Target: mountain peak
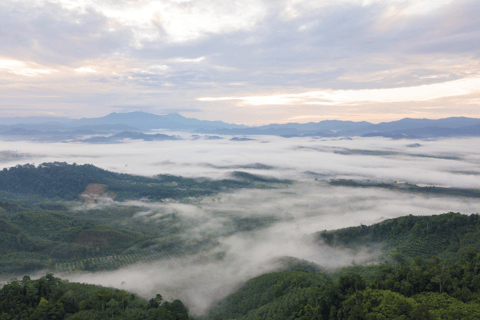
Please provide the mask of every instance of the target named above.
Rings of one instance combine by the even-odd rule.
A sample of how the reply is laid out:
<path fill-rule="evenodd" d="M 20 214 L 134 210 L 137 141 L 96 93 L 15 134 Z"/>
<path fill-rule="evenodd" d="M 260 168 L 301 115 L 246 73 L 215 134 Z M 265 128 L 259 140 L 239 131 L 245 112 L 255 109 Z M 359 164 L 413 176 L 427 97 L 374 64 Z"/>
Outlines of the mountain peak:
<path fill-rule="evenodd" d="M 186 118 L 184 117 L 178 113 L 174 112 L 176 113 L 170 113 L 166 115 L 166 117 L 171 118 Z"/>

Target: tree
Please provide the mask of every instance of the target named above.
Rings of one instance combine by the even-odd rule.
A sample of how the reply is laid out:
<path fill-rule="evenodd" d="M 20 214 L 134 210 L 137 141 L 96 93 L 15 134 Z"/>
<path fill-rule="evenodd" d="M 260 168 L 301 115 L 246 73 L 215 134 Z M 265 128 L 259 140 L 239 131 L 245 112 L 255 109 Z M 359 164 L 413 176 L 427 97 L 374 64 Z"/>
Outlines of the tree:
<path fill-rule="evenodd" d="M 59 320 L 63 319 L 65 314 L 62 306 L 48 301 L 42 297 L 38 306 L 30 316 L 28 319 L 31 320 Z"/>
<path fill-rule="evenodd" d="M 160 307 L 163 301 L 163 297 L 159 294 L 156 294 L 155 298 L 150 299 L 147 308 L 149 309 L 153 308 L 157 308 Z"/>
<path fill-rule="evenodd" d="M 113 319 L 114 312 L 118 311 L 119 309 L 119 304 L 116 300 L 112 298 L 111 300 L 106 303 L 107 307 L 107 311 L 111 312 L 112 317 Z"/>

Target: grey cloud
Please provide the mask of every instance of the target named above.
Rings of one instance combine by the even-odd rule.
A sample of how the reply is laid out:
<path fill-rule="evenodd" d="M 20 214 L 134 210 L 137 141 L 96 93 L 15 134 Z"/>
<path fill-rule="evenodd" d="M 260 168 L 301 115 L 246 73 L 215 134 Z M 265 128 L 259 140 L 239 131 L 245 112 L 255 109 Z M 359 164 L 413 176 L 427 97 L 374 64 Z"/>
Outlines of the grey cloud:
<path fill-rule="evenodd" d="M 131 38 L 131 32 L 126 29 L 118 28 L 114 31 L 107 31 L 108 21 L 106 17 L 90 8 L 86 12 L 70 11 L 65 9 L 58 5 L 47 3 L 43 6 L 35 6 L 24 4 L 18 4 L 14 7 L 6 5 L 0 5 L 0 40 L 2 44 L 0 51 L 3 55 L 52 64 L 66 64 L 81 60 L 96 58 L 102 55 L 109 54 L 116 50 L 121 50 L 128 46 Z"/>
<path fill-rule="evenodd" d="M 363 6 L 354 4 L 336 4 L 313 11 L 296 6 L 301 14 L 298 18 L 284 19 L 285 2 L 264 1 L 266 16 L 252 28 L 224 33 L 211 33 L 197 39 L 180 43 L 170 42 L 163 36 L 134 43 L 137 27 L 117 26 L 113 32 L 107 31 L 108 18 L 92 9 L 82 12 L 67 9 L 51 4 L 41 6 L 19 3 L 2 5 L 0 9 L 0 55 L 13 59 L 29 60 L 55 68 L 55 64 L 80 66 L 84 63 L 103 65 L 105 71 L 59 80 L 64 75 L 61 71 L 44 78 L 59 78 L 51 83 L 37 83 L 27 76 L 20 80 L 36 84 L 12 90 L 6 87 L 0 88 L 8 105 L 26 106 L 34 103 L 38 109 L 52 111 L 54 105 L 64 109 L 62 114 L 73 113 L 73 107 L 95 104 L 96 111 L 103 107 L 102 116 L 113 109 L 112 105 L 155 105 L 160 100 L 160 106 L 151 110 L 176 110 L 201 109 L 210 117 L 253 122 L 250 111 L 238 111 L 238 101 L 228 101 L 207 103 L 194 100 L 200 97 L 264 94 L 274 92 L 304 92 L 310 89 L 366 89 L 409 86 L 435 83 L 465 77 L 469 70 L 461 65 L 475 62 L 471 58 L 479 55 L 476 45 L 479 39 L 478 21 L 479 4 L 475 1 L 456 1 L 448 6 L 424 15 L 402 17 L 384 26 L 382 20 L 390 5 L 386 3 L 375 3 Z M 302 113 L 309 112 L 313 115 L 335 113 L 333 108 L 314 105 L 308 111 L 306 106 L 302 106 Z M 283 120 L 294 112 L 284 110 L 275 114 L 267 107 L 263 109 L 263 116 Z M 382 106 L 362 105 L 357 107 L 374 118 L 377 113 L 386 113 Z M 413 111 L 408 107 L 387 105 L 394 118 Z M 31 96 L 41 91 L 57 98 L 38 99 Z M 157 73 L 147 73 L 152 65 L 168 66 Z M 7 85 L 18 78 L 13 77 L 0 82 Z M 200 61 L 185 61 L 177 58 L 194 59 L 205 57 Z M 121 68 L 110 69 L 120 59 Z M 452 103 L 451 115 L 459 103 Z M 71 86 L 69 94 L 64 90 L 67 85 Z"/>
<path fill-rule="evenodd" d="M 438 53 L 464 55 L 478 54 L 478 47 L 474 44 L 477 43 L 480 36 L 480 29 L 478 23 L 478 16 L 480 13 L 480 4 L 476 1 L 459 1 L 450 4 L 440 10 L 438 10 L 431 14 L 408 19 L 398 34 L 398 40 L 391 50 L 403 52 L 422 54 Z"/>
<path fill-rule="evenodd" d="M 406 81 L 411 84 L 425 84 L 439 81 L 434 79 L 422 79 L 422 74 L 432 72 L 424 70 L 422 66 L 402 58 L 402 54 L 456 53 L 478 52 L 475 47 L 479 34 L 473 17 L 478 15 L 478 4 L 471 1 L 452 4 L 454 10 L 436 11 L 430 15 L 404 19 L 384 30 L 378 29 L 378 24 L 388 9 L 387 4 L 373 4 L 368 6 L 352 5 L 342 5 L 324 8 L 303 14 L 301 18 L 284 21 L 280 16 L 281 8 L 276 4 L 271 4 L 268 16 L 256 25 L 254 30 L 212 35 L 204 39 L 182 44 L 166 45 L 162 43 L 150 43 L 140 50 L 131 53 L 143 59 L 183 56 L 194 58 L 201 56 L 207 57 L 207 62 L 198 65 L 190 64 L 186 73 L 180 69 L 177 75 L 175 67 L 169 76 L 176 83 L 188 83 L 185 87 L 196 88 L 193 82 L 189 84 L 185 79 L 197 79 L 201 82 L 213 82 L 217 85 L 230 82 L 248 82 L 247 87 L 259 86 L 266 87 L 290 86 L 311 87 L 324 87 L 343 90 L 346 86 L 353 89 L 401 86 L 397 82 Z M 395 69 L 407 66 L 412 69 L 396 76 L 384 76 L 375 81 L 362 83 L 339 79 L 342 75 L 354 72 L 365 73 Z M 443 25 L 445 21 L 453 20 L 458 11 L 468 14 L 465 20 L 457 20 L 457 25 Z M 214 69 L 214 65 L 233 67 L 236 71 L 220 72 Z M 386 64 L 374 60 L 380 55 L 391 57 L 394 60 Z M 437 35 L 432 39 L 436 29 L 446 32 L 445 36 Z M 305 30 L 298 30 L 302 25 L 306 26 Z"/>

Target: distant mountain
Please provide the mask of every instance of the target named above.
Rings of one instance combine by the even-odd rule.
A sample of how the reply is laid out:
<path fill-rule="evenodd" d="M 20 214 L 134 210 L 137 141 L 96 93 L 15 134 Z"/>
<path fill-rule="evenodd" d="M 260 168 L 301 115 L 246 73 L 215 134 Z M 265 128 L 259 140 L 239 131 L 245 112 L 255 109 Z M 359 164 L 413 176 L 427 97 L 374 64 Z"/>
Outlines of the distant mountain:
<path fill-rule="evenodd" d="M 12 139 L 55 140 L 70 139 L 84 135 L 104 135 L 104 137 L 89 138 L 86 142 L 117 142 L 126 138 L 146 140 L 166 140 L 160 136 L 140 136 L 150 130 L 159 129 L 164 129 L 172 131 L 187 131 L 218 136 L 223 135 L 235 136 L 268 135 L 287 137 L 350 137 L 354 136 L 375 137 L 387 137 L 396 139 L 407 138 L 426 138 L 480 136 L 480 118 L 453 117 L 435 120 L 429 119 L 415 119 L 407 118 L 396 121 L 374 124 L 364 121 L 360 122 L 333 120 L 305 123 L 272 124 L 253 127 L 243 125 L 231 124 L 220 121 L 210 121 L 184 117 L 177 113 L 165 115 L 158 115 L 142 112 L 131 112 L 129 113 L 112 113 L 104 117 L 73 120 L 64 118 L 41 117 L 13 118 L 0 118 L 0 135 Z"/>
<path fill-rule="evenodd" d="M 365 137 L 379 136 L 397 138 L 436 138 L 457 137 L 480 136 L 480 123 L 475 125 L 457 128 L 447 127 L 432 126 L 417 128 L 413 128 L 406 130 L 400 130 L 384 132 L 378 132 L 361 135 Z"/>
<path fill-rule="evenodd" d="M 459 128 L 476 125 L 480 125 L 480 119 L 461 117 L 450 117 L 452 118 L 447 118 L 435 120 L 427 119 L 415 119 L 407 118 L 396 121 L 390 122 L 385 122 L 373 125 L 365 128 L 366 130 L 371 131 L 376 131 L 380 132 L 385 131 L 393 131 L 414 129 L 427 127 L 450 128 Z"/>
<path fill-rule="evenodd" d="M 131 112 L 129 113 L 112 113 L 104 117 L 98 118 L 86 118 L 72 121 L 71 124 L 75 126 L 90 126 L 95 125 L 99 126 L 104 125 L 116 125 L 121 124 L 130 126 L 142 130 L 160 129 L 179 130 L 177 131 L 185 130 L 208 129 L 225 128 L 229 129 L 236 128 L 245 128 L 246 126 L 242 125 L 230 124 L 220 121 L 212 121 L 200 120 L 192 118 L 186 118 L 177 113 L 165 115 L 157 115 L 141 112 Z"/>
<path fill-rule="evenodd" d="M 290 129 L 295 130 L 299 132 L 335 132 L 347 130 L 359 130 L 370 126 L 373 124 L 365 121 L 359 122 L 348 121 L 332 120 L 326 120 L 316 123 L 312 122 L 303 124 L 296 123 L 278 124 L 272 124 L 259 127 L 259 129 L 263 130 L 276 129 L 283 129 L 281 130 Z"/>
<path fill-rule="evenodd" d="M 293 128 L 274 128 L 252 127 L 246 128 L 235 128 L 231 129 L 227 128 L 209 129 L 200 129 L 195 131 L 198 133 L 208 134 L 229 135 L 273 135 L 277 136 L 292 135 L 300 135 L 303 133 L 298 130 Z"/>

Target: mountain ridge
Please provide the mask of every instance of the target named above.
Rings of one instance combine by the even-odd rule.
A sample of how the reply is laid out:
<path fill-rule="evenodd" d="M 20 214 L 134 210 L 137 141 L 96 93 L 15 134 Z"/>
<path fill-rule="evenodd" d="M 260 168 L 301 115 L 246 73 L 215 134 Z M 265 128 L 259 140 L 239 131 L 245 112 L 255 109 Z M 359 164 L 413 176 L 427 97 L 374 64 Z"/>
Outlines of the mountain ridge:
<path fill-rule="evenodd" d="M 188 118 L 176 113 L 160 115 L 137 111 L 126 113 L 111 113 L 103 117 L 74 119 L 59 118 L 57 123 L 53 117 L 0 118 L 0 136 L 18 136 L 19 128 L 25 132 L 30 131 L 32 137 L 47 132 L 64 132 L 81 129 L 90 129 L 90 134 L 117 134 L 123 131 L 146 133 L 152 130 L 188 131 L 197 133 L 221 135 L 268 135 L 288 137 L 317 136 L 322 137 L 357 136 L 372 137 L 378 136 L 393 138 L 432 138 L 480 136 L 480 118 L 452 117 L 437 119 L 429 119 L 405 118 L 394 121 L 375 124 L 365 121 L 324 120 L 319 122 L 279 124 L 275 123 L 259 126 L 250 126 L 228 123 L 221 121 L 200 120 L 195 118 Z M 46 119 L 45 123 L 39 120 Z"/>

